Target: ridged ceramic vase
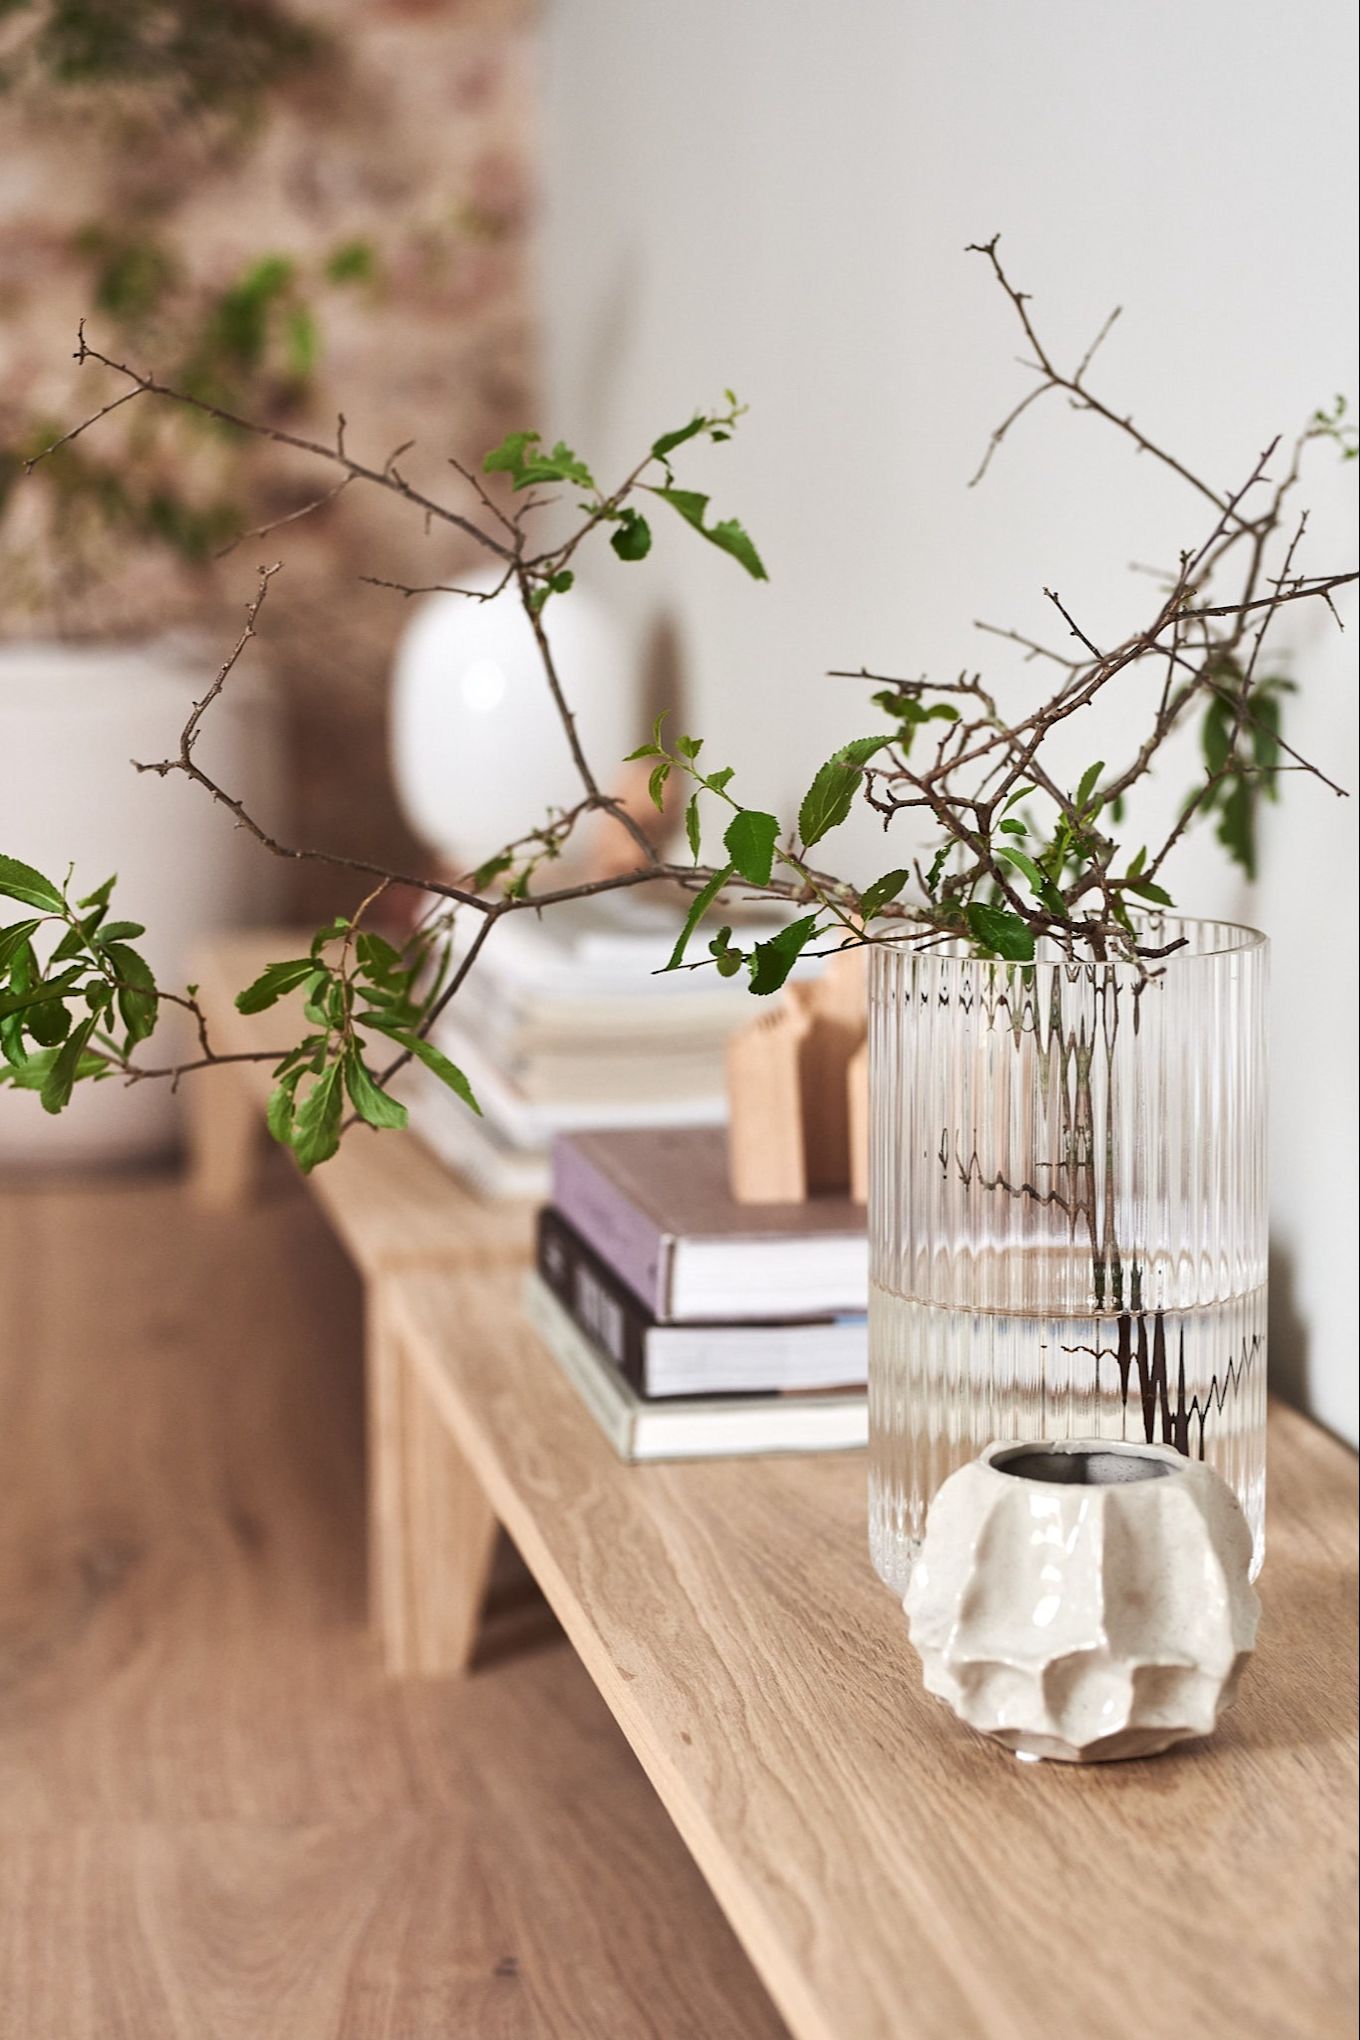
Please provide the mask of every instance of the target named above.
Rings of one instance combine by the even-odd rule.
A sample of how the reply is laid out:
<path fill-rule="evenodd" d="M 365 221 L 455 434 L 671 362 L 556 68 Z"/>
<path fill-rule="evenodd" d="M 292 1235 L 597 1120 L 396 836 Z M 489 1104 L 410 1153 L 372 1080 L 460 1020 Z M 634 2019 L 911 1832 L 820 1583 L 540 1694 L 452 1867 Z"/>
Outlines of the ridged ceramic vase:
<path fill-rule="evenodd" d="M 1253 1534 L 1253 1577 L 1263 1557 L 1266 1294 L 1266 1002 L 1269 945 L 1260 933 L 1227 923 L 1166 919 L 1147 931 L 1148 944 L 1183 943 L 1148 967 L 1041 954 L 1031 966 L 980 960 L 953 947 L 876 946 L 870 968 L 870 1544 L 879 1574 L 904 1594 L 931 1498 L 946 1478 L 996 1439 L 1107 1439 L 1164 1444 L 1216 1468 L 1238 1495 Z"/>

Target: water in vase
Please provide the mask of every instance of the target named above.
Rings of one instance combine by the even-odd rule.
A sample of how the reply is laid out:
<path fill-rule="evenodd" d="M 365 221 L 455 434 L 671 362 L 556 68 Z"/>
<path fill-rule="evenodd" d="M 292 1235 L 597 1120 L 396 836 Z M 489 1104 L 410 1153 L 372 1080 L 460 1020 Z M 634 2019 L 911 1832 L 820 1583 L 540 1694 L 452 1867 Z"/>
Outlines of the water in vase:
<path fill-rule="evenodd" d="M 875 1284 L 870 1300 L 870 1545 L 876 1569 L 894 1591 L 905 1593 L 930 1499 L 944 1479 L 994 1440 L 1084 1437 L 1167 1443 L 1214 1466 L 1234 1488 L 1246 1512 L 1254 1540 L 1253 1577 L 1264 1552 L 1266 1290 L 1264 1285 L 1224 1302 L 1169 1311 L 1113 1311 L 1091 1316 L 1061 1316 L 921 1303 Z"/>

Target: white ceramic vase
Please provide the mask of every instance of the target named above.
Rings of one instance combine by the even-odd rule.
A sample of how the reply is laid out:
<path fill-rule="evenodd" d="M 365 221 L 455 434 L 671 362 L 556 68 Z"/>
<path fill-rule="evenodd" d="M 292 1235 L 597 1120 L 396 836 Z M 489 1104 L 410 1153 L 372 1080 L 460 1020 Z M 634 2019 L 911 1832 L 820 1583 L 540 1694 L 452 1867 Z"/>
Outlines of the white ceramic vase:
<path fill-rule="evenodd" d="M 137 773 L 130 760 L 158 760 L 174 753 L 186 715 L 217 669 L 219 647 L 171 639 L 144 645 L 22 643 L 0 646 L 0 756 L 4 761 L 4 810 L 0 818 L 0 849 L 61 881 L 71 863 L 77 896 L 117 872 L 113 917 L 142 922 L 147 934 L 137 943 L 163 983 L 183 989 L 195 944 L 215 931 L 267 919 L 276 901 L 278 866 L 201 790 L 180 777 Z M 129 1087 L 114 1080 L 81 1085 L 63 1115 L 45 1115 L 36 1094 L 0 1087 L 0 1167 L 87 1165 L 147 1159 L 174 1147 L 182 1102 L 164 1081 Z M 271 707 L 256 677 L 242 670 L 214 706 L 202 732 L 200 756 L 221 782 L 247 799 L 253 811 L 278 821 L 278 776 Z M 180 1015 L 167 1008 L 147 1053 L 169 1059 L 187 1045 Z M 18 917 L 12 902 L 0 902 L 0 924 Z"/>
<path fill-rule="evenodd" d="M 1072 1440 L 1053 1443 L 996 1443 L 946 1481 L 934 1498 L 904 1604 L 927 1687 L 966 1723 L 1023 1756 L 1085 1763 L 1154 1754 L 1185 1738 L 1209 1735 L 1233 1697 L 1256 1633 L 1260 1604 L 1248 1578 L 1253 1539 L 1235 1494 L 1211 1468 L 1163 1446 Z"/>

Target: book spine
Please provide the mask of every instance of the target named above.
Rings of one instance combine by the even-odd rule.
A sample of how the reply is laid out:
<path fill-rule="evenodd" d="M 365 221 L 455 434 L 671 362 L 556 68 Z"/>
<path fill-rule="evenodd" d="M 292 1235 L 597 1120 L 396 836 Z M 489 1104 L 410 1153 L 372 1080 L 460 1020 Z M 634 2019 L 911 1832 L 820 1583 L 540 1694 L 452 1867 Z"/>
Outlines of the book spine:
<path fill-rule="evenodd" d="M 555 1211 L 545 1208 L 539 1215 L 537 1233 L 537 1267 L 539 1275 L 589 1341 L 640 1394 L 647 1394 L 646 1343 L 648 1320 L 637 1299 L 623 1284 L 613 1279 Z"/>
<path fill-rule="evenodd" d="M 597 1169 L 569 1136 L 555 1141 L 552 1151 L 552 1201 L 571 1227 L 620 1279 L 655 1319 L 667 1317 L 668 1245 L 653 1220 L 631 1203 L 610 1179 Z"/>

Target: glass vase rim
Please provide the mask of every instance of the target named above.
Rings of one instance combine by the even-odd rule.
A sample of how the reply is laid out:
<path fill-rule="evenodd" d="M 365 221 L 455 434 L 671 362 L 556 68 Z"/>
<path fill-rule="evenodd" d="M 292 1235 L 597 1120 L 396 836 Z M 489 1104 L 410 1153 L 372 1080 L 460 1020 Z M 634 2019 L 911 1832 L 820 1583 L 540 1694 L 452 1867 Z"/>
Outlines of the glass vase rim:
<path fill-rule="evenodd" d="M 881 968 L 888 959 L 903 955 L 950 967 L 967 965 L 1052 972 L 1092 969 L 1113 970 L 1139 979 L 1145 974 L 1144 963 L 1120 956 L 1102 959 L 1089 955 L 1038 956 L 1026 963 L 975 954 L 966 936 L 952 937 L 932 948 L 914 948 L 916 938 L 905 935 L 899 938 L 876 938 L 869 941 L 874 969 Z M 1213 929 L 1221 937 L 1210 946 L 1144 960 L 1154 976 L 1174 967 L 1178 973 L 1191 965 L 1216 963 L 1225 958 L 1261 955 L 1269 950 L 1270 938 L 1265 932 L 1246 923 L 1208 915 L 1166 914 L 1145 919 L 1138 931 L 1151 942 L 1176 929 Z"/>

